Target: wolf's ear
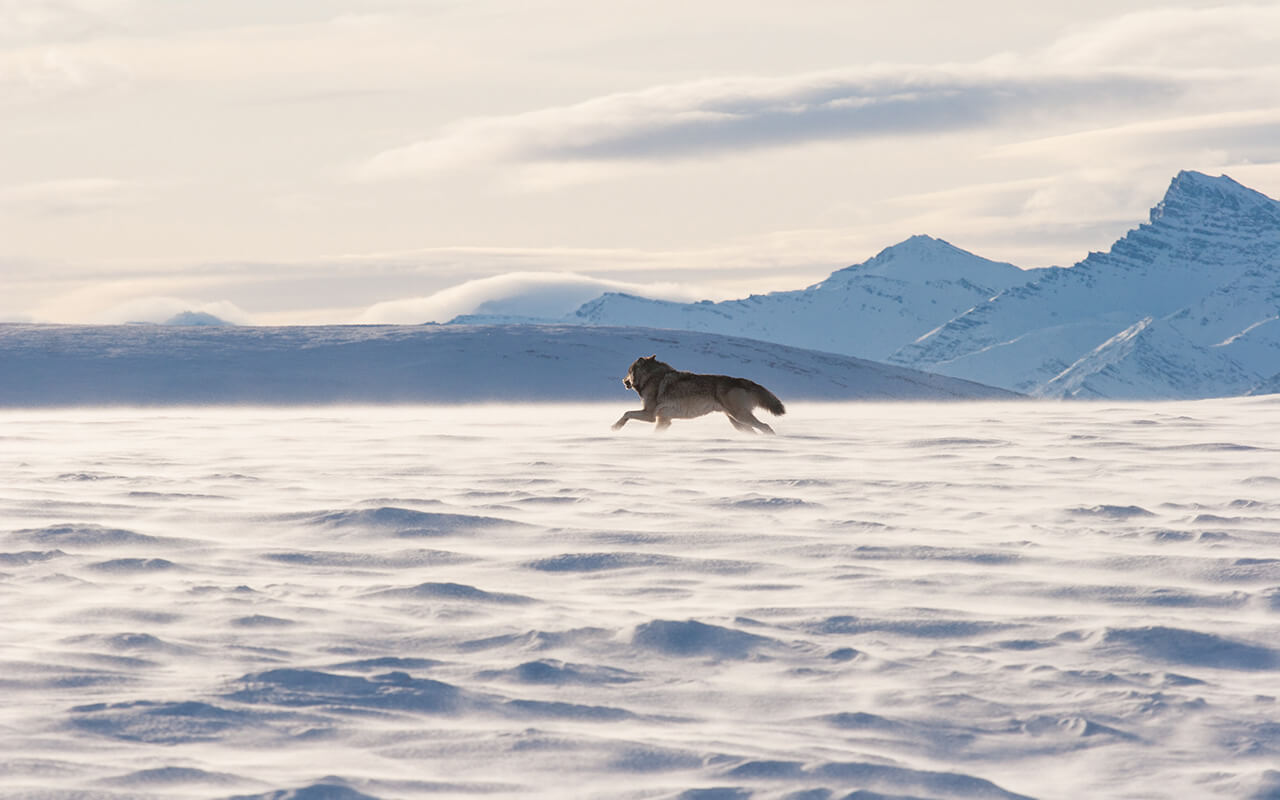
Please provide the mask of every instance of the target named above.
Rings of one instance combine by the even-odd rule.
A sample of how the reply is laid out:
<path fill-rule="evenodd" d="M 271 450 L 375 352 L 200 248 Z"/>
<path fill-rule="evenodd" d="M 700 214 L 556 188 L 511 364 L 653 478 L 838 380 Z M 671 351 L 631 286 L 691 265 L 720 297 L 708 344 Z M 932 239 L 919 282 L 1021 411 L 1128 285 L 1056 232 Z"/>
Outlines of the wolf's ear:
<path fill-rule="evenodd" d="M 648 357 L 647 360 L 656 360 L 656 354 L 655 354 Z"/>

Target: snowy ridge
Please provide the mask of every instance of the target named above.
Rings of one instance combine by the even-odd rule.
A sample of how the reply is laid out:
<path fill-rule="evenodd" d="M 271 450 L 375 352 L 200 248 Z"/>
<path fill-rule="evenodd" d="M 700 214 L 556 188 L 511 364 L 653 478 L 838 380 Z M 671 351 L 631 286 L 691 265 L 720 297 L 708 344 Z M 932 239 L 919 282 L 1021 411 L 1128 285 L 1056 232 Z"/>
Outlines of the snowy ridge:
<path fill-rule="evenodd" d="M 1223 177 L 1183 171 L 1173 181 L 1164 199 L 1151 211 L 1150 222 L 1128 233 L 1106 253 L 1093 253 L 1072 268 L 1050 272 L 1027 286 L 1012 288 L 890 356 L 891 361 L 1045 395 L 1068 393 L 1081 389 L 1081 378 L 1058 378 L 1066 365 L 1074 365 L 1095 347 L 1113 347 L 1123 351 L 1107 355 L 1098 353 L 1075 368 L 1077 372 L 1104 361 L 1114 380 L 1093 387 L 1105 397 L 1199 397 L 1243 394 L 1280 365 L 1243 348 L 1210 354 L 1205 348 L 1240 334 L 1280 310 L 1280 203 Z M 1148 318 L 1157 321 L 1138 341 L 1145 342 L 1164 327 L 1167 318 L 1182 340 L 1166 333 L 1160 358 L 1120 333 Z M 1058 335 L 1041 338 L 1038 348 L 1018 348 L 1017 341 L 1051 327 Z M 1176 321 L 1194 319 L 1200 331 Z"/>
<path fill-rule="evenodd" d="M 1038 389 L 1040 396 L 1083 398 L 1143 397 L 1154 399 L 1180 399 L 1247 393 L 1257 384 L 1257 376 L 1243 371 L 1224 351 L 1196 346 L 1169 324 L 1147 317 L 1113 337 Z"/>
<path fill-rule="evenodd" d="M 1029 280 L 1033 274 L 1009 264 L 990 261 L 928 236 L 916 236 L 885 250 L 866 262 L 837 271 L 826 280 L 802 290 L 755 295 L 745 299 L 720 302 L 678 303 L 610 293 L 582 306 L 568 321 L 596 325 L 629 325 L 705 331 L 742 336 L 876 360 L 886 359 L 900 344 L 923 335 L 1006 288 Z"/>
<path fill-rule="evenodd" d="M 1280 372 L 1279 372 L 1255 386 L 1248 394 L 1255 395 L 1280 394 Z"/>
<path fill-rule="evenodd" d="M 606 325 L 622 324 L 720 332 L 875 359 L 1038 395 L 1132 398 L 1191 398 L 1245 394 L 1280 370 L 1280 262 L 1280 203 L 1229 179 L 1187 171 L 1176 176 L 1146 222 L 1128 233 L 1104 253 L 1092 253 L 1073 267 L 1027 270 L 987 260 L 928 236 L 915 236 L 808 288 L 723 302 L 675 303 L 611 293 L 582 306 L 567 322 Z M 1150 317 L 1152 323 L 1135 343 L 1121 334 Z M 1105 362 L 1110 378 L 1088 381 L 1081 375 Z M 1161 336 L 1160 357 L 1154 357 L 1148 346 L 1155 335 Z M 1110 355 L 1094 351 L 1108 346 L 1120 349 Z"/>
<path fill-rule="evenodd" d="M 0 325 L 0 406 L 103 405 L 385 403 L 512 401 L 636 400 L 620 383 L 631 361 L 652 353 L 682 370 L 744 376 L 760 382 L 785 399 L 965 399 L 1015 397 L 1011 392 L 900 367 L 758 341 L 703 333 L 575 326 L 324 326 L 268 328 L 239 327 L 84 326 Z"/>

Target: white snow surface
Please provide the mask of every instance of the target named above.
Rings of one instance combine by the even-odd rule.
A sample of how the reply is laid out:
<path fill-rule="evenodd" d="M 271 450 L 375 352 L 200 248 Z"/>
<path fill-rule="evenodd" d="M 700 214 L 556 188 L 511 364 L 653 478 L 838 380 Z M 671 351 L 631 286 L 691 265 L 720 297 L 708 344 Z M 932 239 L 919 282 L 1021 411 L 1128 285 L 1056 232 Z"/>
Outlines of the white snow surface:
<path fill-rule="evenodd" d="M 76 405 L 269 404 L 623 400 L 634 396 L 621 382 L 634 359 L 653 354 L 680 370 L 741 376 L 762 383 L 783 399 L 967 399 L 1017 396 L 1004 390 L 896 366 L 747 339 L 712 334 L 648 329 L 537 325 L 465 326 L 329 326 L 269 327 L 64 326 L 0 324 L 0 407 Z"/>
<path fill-rule="evenodd" d="M 720 420 L 679 421 L 662 436 L 636 423 L 615 434 L 607 427 L 629 404 L 0 410 L 0 687 L 0 798 L 338 800 L 441 798 L 1084 798 L 1275 798 L 1280 791 L 1280 540 L 1280 399 L 1271 397 L 1156 404 L 1059 402 L 794 404 L 773 437 L 738 435 Z"/>

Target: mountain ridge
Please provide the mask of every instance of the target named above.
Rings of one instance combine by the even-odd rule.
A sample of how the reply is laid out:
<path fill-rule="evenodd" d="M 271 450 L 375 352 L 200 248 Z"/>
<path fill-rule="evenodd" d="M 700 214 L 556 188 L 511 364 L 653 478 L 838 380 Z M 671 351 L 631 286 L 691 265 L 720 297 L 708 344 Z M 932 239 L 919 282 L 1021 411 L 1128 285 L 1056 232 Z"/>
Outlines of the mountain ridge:
<path fill-rule="evenodd" d="M 1280 301 L 1280 203 L 1225 177 L 1184 171 L 1174 178 L 1162 201 L 1150 211 L 1149 221 L 1126 233 L 1108 251 L 1091 253 L 1072 267 L 1048 274 L 1028 285 L 1002 294 L 893 354 L 888 361 L 1048 396 L 1076 396 L 1064 387 L 1086 385 L 1080 372 L 1103 362 L 1112 375 L 1128 370 L 1133 374 L 1113 386 L 1107 397 L 1181 398 L 1236 395 L 1244 393 L 1280 366 L 1267 371 L 1266 360 L 1240 360 L 1229 353 L 1205 349 L 1214 346 L 1195 331 L 1171 321 L 1181 316 L 1208 317 L 1197 309 L 1216 293 L 1227 296 L 1219 305 L 1219 328 L 1225 340 L 1257 323 L 1242 308 L 1264 285 Z M 1118 334 L 1149 316 L 1153 323 L 1138 343 L 1160 335 L 1166 349 L 1173 340 L 1161 330 L 1170 325 L 1186 339 L 1180 353 L 1168 349 L 1159 360 Z M 1077 336 L 1059 336 L 1032 354 L 1007 345 L 1043 325 L 1045 318 Z M 1097 347 L 1124 348 L 1126 353 L 1081 360 L 1093 348 L 1080 345 L 1091 337 Z M 1201 369 L 1204 376 L 1237 376 L 1228 382 L 1193 385 L 1187 377 Z M 1256 279 L 1246 291 L 1240 281 L 1252 272 Z M 1254 313 L 1275 314 L 1274 301 Z M 1208 369 L 1224 355 L 1234 363 Z M 1065 368 L 1077 374 L 1058 378 Z"/>
<path fill-rule="evenodd" d="M 42 407 L 140 405 L 302 405 L 348 403 L 416 403 L 638 401 L 621 383 L 630 362 L 653 353 L 682 370 L 740 375 L 764 384 L 785 400 L 905 400 L 1006 399 L 1018 396 L 1005 390 L 886 364 L 748 339 L 695 332 L 572 325 L 448 326 L 305 326 L 283 327 L 0 324 L 0 407 Z"/>
<path fill-rule="evenodd" d="M 916 235 L 805 288 L 718 302 L 677 303 L 606 292 L 557 322 L 592 325 L 636 325 L 737 335 L 892 363 L 1046 397 L 1103 396 L 1129 400 L 1229 396 L 1255 391 L 1280 370 L 1280 202 L 1226 177 L 1185 170 L 1178 173 L 1147 218 L 1103 251 L 1091 252 L 1072 266 L 1029 269 L 987 259 L 930 236 Z M 498 320 L 466 316 L 468 323 Z M 1104 369 L 1109 377 L 1089 376 Z"/>
<path fill-rule="evenodd" d="M 824 280 L 805 288 L 718 302 L 681 303 L 610 293 L 585 304 L 569 317 L 578 324 L 645 325 L 746 336 L 789 345 L 881 361 L 891 355 L 898 343 L 922 336 L 958 314 L 1000 291 L 1028 280 L 1034 274 L 1010 264 L 988 260 L 933 237 L 918 235 L 885 249 L 868 261 L 838 270 Z M 820 324 L 805 324 L 818 319 Z"/>

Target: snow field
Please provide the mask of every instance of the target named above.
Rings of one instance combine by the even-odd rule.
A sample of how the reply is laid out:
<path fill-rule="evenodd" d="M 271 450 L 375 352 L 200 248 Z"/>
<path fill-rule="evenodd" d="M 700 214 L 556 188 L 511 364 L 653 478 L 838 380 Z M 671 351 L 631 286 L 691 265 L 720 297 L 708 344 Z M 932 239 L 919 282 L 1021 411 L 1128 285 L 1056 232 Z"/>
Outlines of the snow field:
<path fill-rule="evenodd" d="M 871 798 L 1271 797 L 1279 789 L 1280 725 L 1280 404 L 1274 397 L 1168 404 L 950 403 L 791 404 L 774 437 L 738 435 L 720 415 L 677 423 L 664 436 L 641 424 L 608 430 L 626 403 L 583 405 L 0 411 L 0 642 L 0 798 L 415 798 L 438 797 Z"/>

